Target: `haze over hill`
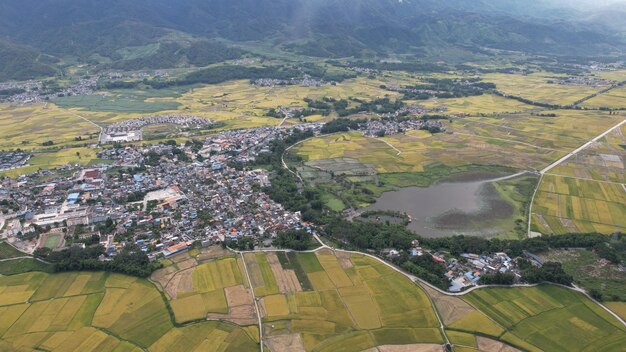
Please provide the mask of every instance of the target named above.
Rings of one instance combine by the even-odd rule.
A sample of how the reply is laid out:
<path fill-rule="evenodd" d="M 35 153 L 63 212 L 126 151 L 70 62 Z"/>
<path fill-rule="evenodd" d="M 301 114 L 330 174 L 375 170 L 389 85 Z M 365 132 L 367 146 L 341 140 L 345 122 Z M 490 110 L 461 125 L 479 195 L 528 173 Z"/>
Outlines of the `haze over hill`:
<path fill-rule="evenodd" d="M 390 54 L 409 54 L 424 58 L 448 51 L 487 54 L 485 48 L 519 51 L 535 54 L 589 56 L 622 55 L 626 46 L 626 39 L 614 29 L 626 27 L 614 12 L 603 12 L 598 4 L 592 12 L 584 13 L 563 1 L 538 1 L 531 3 L 518 0 L 492 1 L 444 0 L 357 0 L 190 0 L 182 2 L 173 0 L 149 0 L 140 2 L 81 0 L 11 0 L 0 3 L 0 34 L 5 38 L 0 52 L 28 65 L 32 70 L 2 70 L 0 79 L 19 79 L 47 75 L 57 69 L 46 53 L 67 62 L 85 62 L 113 68 L 163 68 L 189 65 L 202 66 L 241 55 L 214 40 L 225 40 L 231 45 L 241 42 L 254 41 L 280 50 L 316 57 L 384 57 Z"/>

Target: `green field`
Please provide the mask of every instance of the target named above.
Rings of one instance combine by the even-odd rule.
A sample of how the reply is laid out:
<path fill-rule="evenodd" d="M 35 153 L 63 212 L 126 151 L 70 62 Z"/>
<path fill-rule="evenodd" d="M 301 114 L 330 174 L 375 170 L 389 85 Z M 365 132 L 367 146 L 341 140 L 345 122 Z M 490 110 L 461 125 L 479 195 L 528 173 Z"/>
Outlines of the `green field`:
<path fill-rule="evenodd" d="M 365 256 L 322 250 L 315 253 L 301 253 L 284 257 L 278 267 L 272 265 L 264 278 L 264 290 L 254 290 L 263 297 L 262 304 L 265 308 L 264 327 L 270 349 L 280 351 L 279 337 L 300 333 L 303 348 L 307 351 L 360 351 L 380 345 L 395 344 L 439 344 L 443 342 L 435 314 L 427 295 L 402 275 L 392 270 L 379 261 Z M 283 291 L 281 281 L 272 273 L 288 272 L 296 268 L 295 276 L 299 278 L 304 274 L 310 284 L 310 288 L 304 285 L 295 292 Z M 254 255 L 246 255 L 246 262 L 254 283 L 259 279 L 254 277 L 256 270 L 250 270 L 253 266 L 266 262 L 265 254 L 258 253 Z M 269 290 L 267 281 L 279 283 Z M 264 276 L 259 269 L 259 275 Z"/>
<path fill-rule="evenodd" d="M 138 90 L 119 90 L 107 92 L 107 95 L 71 96 L 52 99 L 52 102 L 62 108 L 72 109 L 75 108 L 87 111 L 133 113 L 154 113 L 169 110 L 177 110 L 180 104 L 174 100 L 188 89 L 170 89 L 156 90 L 152 89 Z"/>
<path fill-rule="evenodd" d="M 588 291 L 592 289 L 595 289 L 602 293 L 603 300 L 615 300 L 626 301 L 626 273 L 620 270 L 617 265 L 605 263 L 597 254 L 589 250 L 579 249 L 570 249 L 568 250 L 551 250 L 541 255 L 548 261 L 553 261 L 562 263 L 564 270 L 573 277 L 576 284 Z"/>
<path fill-rule="evenodd" d="M 48 236 L 47 236 L 45 241 L 44 243 L 44 247 L 54 249 L 58 247 L 61 241 L 61 235 L 50 235 Z"/>
<path fill-rule="evenodd" d="M 259 346 L 249 332 L 232 324 L 213 322 L 199 323 L 180 328 L 174 326 L 164 300 L 158 290 L 148 281 L 117 274 L 79 272 L 75 273 L 49 274 L 35 272 L 26 274 L 0 277 L 0 310 L 3 318 L 0 324 L 0 349 L 10 351 L 44 350 L 49 351 L 141 351 L 146 349 L 151 351 L 174 350 L 186 351 L 212 343 L 211 337 L 223 337 L 222 342 L 214 351 L 257 351 Z M 172 343 L 182 347 L 176 350 Z"/>
<path fill-rule="evenodd" d="M 25 254 L 14 248 L 14 247 L 3 241 L 1 242 L 0 243 L 0 260 L 3 259 L 25 256 Z"/>
<path fill-rule="evenodd" d="M 477 290 L 463 297 L 499 324 L 508 330 L 499 339 L 512 345 L 531 350 L 560 351 L 618 351 L 626 344 L 626 327 L 597 305 L 579 293 L 553 285 L 542 285 L 534 288 L 490 288 Z"/>
<path fill-rule="evenodd" d="M 33 258 L 22 258 L 18 259 L 0 262 L 0 275 L 12 275 L 30 272 L 34 271 L 51 272 L 52 268 L 50 265 L 40 262 Z"/>

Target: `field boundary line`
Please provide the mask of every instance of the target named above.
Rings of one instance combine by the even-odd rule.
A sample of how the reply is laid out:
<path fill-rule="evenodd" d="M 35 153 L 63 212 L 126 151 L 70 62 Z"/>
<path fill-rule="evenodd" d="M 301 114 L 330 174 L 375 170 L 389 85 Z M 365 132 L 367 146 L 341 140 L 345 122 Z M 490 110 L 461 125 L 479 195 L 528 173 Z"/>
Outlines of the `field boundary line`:
<path fill-rule="evenodd" d="M 625 326 L 626 326 L 626 321 L 610 310 L 610 309 L 591 297 L 585 290 L 575 285 L 572 287 L 550 282 L 543 282 L 532 284 L 497 285 L 484 285 L 472 287 L 462 292 L 454 293 L 443 290 L 416 276 L 408 273 L 392 264 L 385 261 L 378 257 L 371 254 L 356 251 L 352 251 L 337 249 L 333 247 L 325 246 L 326 248 L 330 248 L 331 250 L 364 255 L 377 260 L 394 270 L 402 274 L 413 281 L 418 281 L 445 295 L 452 296 L 463 296 L 468 294 L 475 290 L 486 288 L 500 287 L 504 288 L 527 287 L 527 288 L 540 286 L 545 284 L 554 285 L 581 293 L 582 294 L 601 307 Z"/>
<path fill-rule="evenodd" d="M 549 165 L 540 172 L 542 173 L 546 173 L 571 157 L 587 148 L 596 142 L 610 133 L 615 129 L 620 127 L 626 123 L 626 119 L 623 119 L 622 121 L 607 130 L 601 134 L 590 140 L 584 144 L 555 162 Z"/>
<path fill-rule="evenodd" d="M 625 186 L 626 184 L 624 183 L 612 181 L 596 180 L 597 179 L 584 178 L 572 176 L 558 174 L 550 173 L 545 173 L 545 175 L 552 176 L 567 178 L 574 179 L 591 182 L 595 182 L 611 184 Z"/>
<path fill-rule="evenodd" d="M 379 140 L 381 141 L 397 152 L 396 156 L 398 156 L 403 152 L 394 146 L 389 142 L 382 138 L 374 138 L 370 137 L 370 139 Z"/>
<path fill-rule="evenodd" d="M 239 252 L 241 257 L 248 282 L 251 293 L 254 301 L 258 319 L 259 330 L 260 352 L 264 352 L 263 330 L 262 329 L 262 319 L 260 314 L 260 310 L 258 304 L 258 302 L 251 280 L 243 252 Z"/>
<path fill-rule="evenodd" d="M 543 176 L 551 170 L 567 160 L 571 157 L 582 151 L 592 145 L 599 140 L 603 138 L 614 130 L 619 129 L 622 125 L 626 123 L 626 119 L 623 120 L 599 135 L 595 137 L 573 151 L 569 153 L 564 156 L 540 171 L 540 180 L 536 187 L 535 191 L 531 200 L 531 204 L 529 210 L 528 232 L 526 236 L 530 238 L 531 234 L 532 216 L 532 208 L 535 198 L 537 191 L 541 185 L 541 183 L 543 180 Z M 620 319 L 625 325 L 626 325 L 625 321 Z"/>
<path fill-rule="evenodd" d="M 490 137 L 473 134 L 458 132 L 453 132 L 453 134 L 457 135 L 487 139 L 496 140 L 510 143 L 523 145 L 534 148 L 539 149 L 557 152 L 564 152 L 566 151 L 558 149 L 543 147 L 539 146 L 528 143 L 515 140 L 495 137 Z"/>

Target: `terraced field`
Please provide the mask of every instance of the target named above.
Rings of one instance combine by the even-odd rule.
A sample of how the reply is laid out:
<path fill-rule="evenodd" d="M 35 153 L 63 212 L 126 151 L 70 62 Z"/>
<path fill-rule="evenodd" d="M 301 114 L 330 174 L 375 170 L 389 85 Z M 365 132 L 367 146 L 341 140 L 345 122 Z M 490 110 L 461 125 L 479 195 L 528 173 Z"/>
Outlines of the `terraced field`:
<path fill-rule="evenodd" d="M 58 351 L 107 351 L 124 352 L 148 350 L 153 351 L 205 351 L 204 346 L 211 345 L 214 351 L 258 351 L 258 331 L 240 328 L 235 325 L 221 322 L 204 322 L 179 328 L 174 326 L 162 296 L 154 286 L 146 280 L 115 274 L 108 274 L 103 272 L 50 274 L 34 272 L 26 274 L 0 277 L 0 311 L 2 315 L 0 322 L 0 349 L 8 351 L 28 351 L 35 350 Z M 220 336 L 220 343 L 215 343 L 214 337 Z"/>
<path fill-rule="evenodd" d="M 403 276 L 378 261 L 365 256 L 322 250 L 315 253 L 251 253 L 244 255 L 256 295 L 261 298 L 265 342 L 272 351 L 362 351 L 376 346 L 394 344 L 441 344 L 443 340 L 435 314 L 427 295 Z"/>

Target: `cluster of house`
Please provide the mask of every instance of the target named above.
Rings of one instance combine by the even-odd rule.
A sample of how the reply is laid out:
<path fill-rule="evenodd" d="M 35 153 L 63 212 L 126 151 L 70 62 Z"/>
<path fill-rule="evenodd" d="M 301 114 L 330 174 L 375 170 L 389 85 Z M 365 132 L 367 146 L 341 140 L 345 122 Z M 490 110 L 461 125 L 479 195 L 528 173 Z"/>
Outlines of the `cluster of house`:
<path fill-rule="evenodd" d="M 169 73 L 165 70 L 157 70 L 150 72 L 145 71 L 131 72 L 108 72 L 101 77 L 111 80 L 134 79 L 144 79 L 152 77 L 153 78 L 164 78 L 169 76 Z"/>
<path fill-rule="evenodd" d="M 17 247 L 29 253 L 46 244 L 43 238 L 55 231 L 63 235 L 67 246 L 80 244 L 97 236 L 109 255 L 113 255 L 127 244 L 134 244 L 151 257 L 171 255 L 187 248 L 195 240 L 207 245 L 217 242 L 236 241 L 249 237 L 258 245 L 269 245 L 277 232 L 292 229 L 305 229 L 312 231 L 310 224 L 303 223 L 299 213 L 286 210 L 262 191 L 270 184 L 268 171 L 244 169 L 231 166 L 233 161 L 245 162 L 252 161 L 260 154 L 269 152 L 269 142 L 291 131 L 282 128 L 267 127 L 255 129 L 223 132 L 207 139 L 200 150 L 192 144 L 176 145 L 131 146 L 105 149 L 98 155 L 102 159 L 109 159 L 111 163 L 90 169 L 73 166 L 64 167 L 71 177 L 56 177 L 54 173 L 42 171 L 13 180 L 6 178 L 1 181 L 0 196 L 19 204 L 19 210 L 8 210 L 6 218 L 12 223 L 1 234 Z M 115 226 L 102 233 L 104 224 L 111 223 Z M 43 232 L 39 237 L 28 236 L 37 229 Z M 158 156 L 157 163 L 147 163 L 148 158 Z M 319 129 L 319 124 L 301 128 Z M 181 151 L 187 156 L 183 161 L 180 155 Z"/>
<path fill-rule="evenodd" d="M 378 74 L 379 72 L 379 70 L 371 68 L 361 67 L 355 66 L 350 67 L 346 68 L 351 71 L 363 73 L 372 74 Z"/>
<path fill-rule="evenodd" d="M 199 128 L 204 126 L 208 126 L 214 123 L 212 120 L 196 116 L 169 114 L 171 115 L 146 116 L 134 119 L 125 120 L 108 126 L 102 129 L 100 136 L 100 143 L 103 144 L 129 142 L 142 140 L 142 129 L 148 125 L 165 124 L 174 124 L 179 125 L 184 128 Z"/>
<path fill-rule="evenodd" d="M 26 165 L 32 154 L 21 151 L 0 151 L 0 171 L 14 169 Z"/>
<path fill-rule="evenodd" d="M 575 86 L 582 85 L 594 87 L 603 87 L 610 86 L 616 83 L 614 80 L 604 79 L 594 77 L 590 76 L 570 76 L 565 78 L 559 78 L 550 80 L 546 83 L 553 84 Z"/>
<path fill-rule="evenodd" d="M 471 253 L 465 253 L 461 254 L 459 259 L 452 258 L 447 261 L 440 255 L 436 254 L 432 255 L 434 259 L 446 265 L 447 270 L 446 276 L 450 282 L 450 287 L 447 289 L 452 292 L 459 292 L 469 287 L 479 284 L 482 275 L 511 272 L 520 277 L 514 261 L 505 253 L 501 252 L 480 255 Z"/>
<path fill-rule="evenodd" d="M 97 88 L 97 83 L 100 76 L 91 76 L 93 77 L 82 78 L 67 87 L 51 89 L 47 89 L 41 81 L 10 82 L 4 83 L 0 83 L 0 91 L 5 90 L 16 90 L 16 93 L 6 96 L 0 100 L 1 102 L 27 104 L 42 102 L 53 98 L 65 96 L 88 95 L 94 95 Z"/>
<path fill-rule="evenodd" d="M 31 80 L 20 82 L 6 82 L 0 83 L 0 91 L 14 90 L 17 92 L 0 98 L 0 102 L 27 104 L 42 102 L 58 97 L 104 94 L 102 93 L 97 93 L 98 87 L 98 82 L 102 80 L 116 81 L 118 80 L 156 78 L 169 77 L 169 72 L 162 70 L 157 70 L 152 72 L 148 72 L 142 71 L 129 73 L 111 72 L 99 74 L 81 78 L 66 87 L 55 87 L 53 90 L 47 87 L 40 81 Z"/>
<path fill-rule="evenodd" d="M 368 137 L 380 137 L 388 135 L 393 135 L 405 132 L 410 130 L 431 129 L 437 129 L 441 131 L 445 130 L 443 123 L 438 120 L 405 119 L 387 119 L 389 120 L 369 119 L 362 127 L 363 134 Z"/>
<path fill-rule="evenodd" d="M 290 85 L 298 85 L 306 87 L 318 87 L 324 85 L 331 84 L 335 86 L 336 82 L 329 82 L 322 80 L 317 80 L 308 75 L 304 75 L 303 78 L 279 79 L 265 78 L 253 80 L 251 83 L 256 86 L 265 87 L 270 87 Z"/>

